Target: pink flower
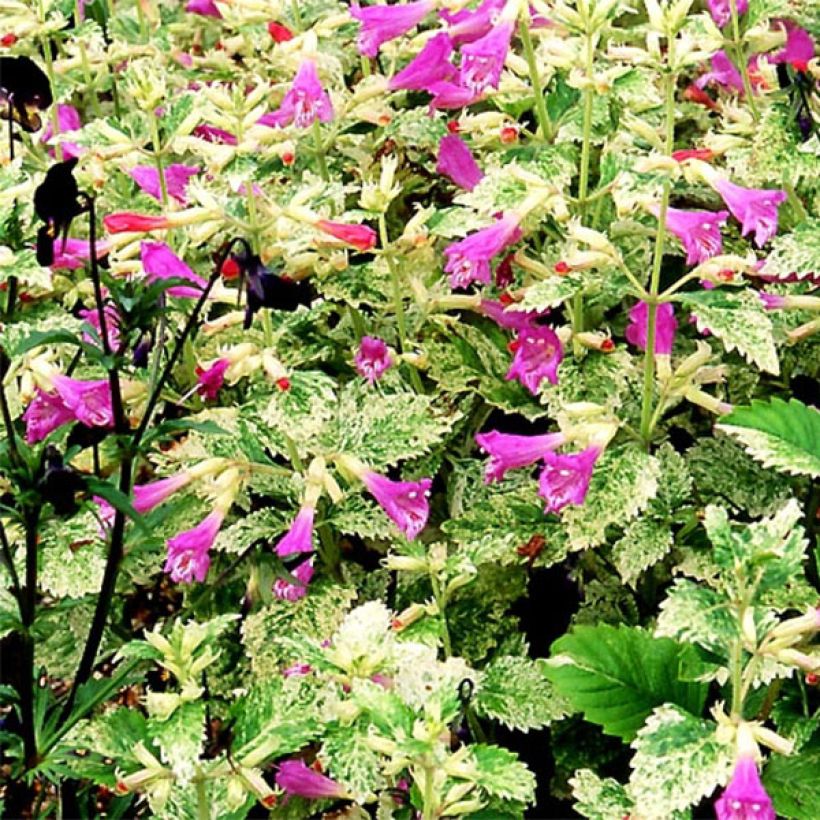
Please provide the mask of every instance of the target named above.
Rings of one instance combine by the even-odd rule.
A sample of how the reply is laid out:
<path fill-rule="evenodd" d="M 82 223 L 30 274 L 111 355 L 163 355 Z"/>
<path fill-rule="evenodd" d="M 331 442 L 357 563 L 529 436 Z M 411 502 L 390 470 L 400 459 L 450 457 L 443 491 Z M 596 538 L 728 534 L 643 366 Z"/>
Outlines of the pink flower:
<path fill-rule="evenodd" d="M 732 778 L 726 789 L 714 805 L 718 820 L 776 820 L 776 815 L 772 803 L 761 782 L 754 757 L 750 755 L 742 755 L 737 760 Z"/>
<path fill-rule="evenodd" d="M 461 108 L 476 101 L 480 96 L 471 89 L 449 81 L 441 81 L 433 84 L 427 90 L 434 96 L 429 105 L 432 110 Z"/>
<path fill-rule="evenodd" d="M 309 558 L 296 567 L 291 573 L 300 583 L 299 585 L 291 583 L 280 578 L 277 578 L 273 585 L 273 592 L 276 597 L 281 600 L 296 601 L 304 597 L 307 593 L 307 587 L 311 580 L 314 573 L 313 558 Z"/>
<path fill-rule="evenodd" d="M 482 299 L 480 303 L 480 312 L 497 323 L 501 327 L 518 331 L 529 329 L 535 326 L 536 320 L 547 315 L 549 311 L 540 312 L 533 310 L 524 311 L 514 310 L 508 310 L 501 301 Z"/>
<path fill-rule="evenodd" d="M 730 215 L 727 211 L 714 212 L 668 208 L 666 214 L 666 226 L 682 243 L 687 253 L 686 263 L 690 265 L 699 264 L 721 253 L 722 249 L 722 241 L 720 226 L 724 224 Z M 656 207 L 652 211 L 657 218 L 660 209 Z"/>
<path fill-rule="evenodd" d="M 203 16 L 222 19 L 222 15 L 213 0 L 189 0 L 185 7 L 185 11 Z"/>
<path fill-rule="evenodd" d="M 321 85 L 314 61 L 306 60 L 301 64 L 290 89 L 285 95 L 277 111 L 263 116 L 256 122 L 267 126 L 284 127 L 293 123 L 299 128 L 309 128 L 317 118 L 321 122 L 332 121 L 334 112 L 330 98 Z"/>
<path fill-rule="evenodd" d="M 292 40 L 294 35 L 292 31 L 284 25 L 275 21 L 271 21 L 267 25 L 268 32 L 272 39 L 277 43 L 286 42 Z"/>
<path fill-rule="evenodd" d="M 358 51 L 367 57 L 375 57 L 383 43 L 403 35 L 422 21 L 427 14 L 435 8 L 435 0 L 419 0 L 401 5 L 382 5 L 363 7 L 356 5 L 351 6 L 350 15 L 361 22 L 361 26 L 357 41 Z"/>
<path fill-rule="evenodd" d="M 497 88 L 509 47 L 514 27 L 512 23 L 501 23 L 480 38 L 462 48 L 462 58 L 459 76 L 459 84 L 476 94 L 480 94 L 490 87 Z"/>
<path fill-rule="evenodd" d="M 431 38 L 417 56 L 400 71 L 389 80 L 389 90 L 403 89 L 425 91 L 436 82 L 451 80 L 457 75 L 455 67 L 448 61 L 453 51 L 453 45 L 449 37 L 443 33 L 439 33 Z"/>
<path fill-rule="evenodd" d="M 116 351 L 119 346 L 120 335 L 119 328 L 120 317 L 116 308 L 112 303 L 104 306 L 104 312 L 106 321 L 107 339 L 110 349 Z M 79 316 L 91 326 L 96 332 L 96 340 L 89 332 L 83 332 L 83 340 L 90 344 L 99 346 L 98 341 L 101 337 L 101 326 L 98 308 L 92 308 L 79 310 Z"/>
<path fill-rule="evenodd" d="M 376 232 L 368 226 L 359 224 L 351 224 L 339 223 L 327 220 L 320 220 L 314 224 L 318 229 L 363 252 L 371 249 L 375 246 L 377 238 Z"/>
<path fill-rule="evenodd" d="M 118 212 L 104 217 L 103 222 L 105 229 L 110 233 L 135 232 L 145 232 L 173 227 L 167 217 L 129 212 Z"/>
<path fill-rule="evenodd" d="M 676 331 L 678 324 L 674 314 L 674 306 L 670 303 L 666 302 L 658 305 L 656 312 L 655 345 L 655 354 L 670 354 L 673 346 Z M 629 324 L 626 329 L 625 334 L 627 341 L 642 350 L 646 349 L 647 340 L 648 306 L 646 302 L 640 301 L 629 310 Z"/>
<path fill-rule="evenodd" d="M 191 282 L 193 287 L 182 285 L 174 285 L 166 290 L 169 296 L 184 298 L 199 298 L 207 283 L 204 279 L 193 272 L 170 248 L 167 244 L 160 242 L 155 243 L 143 241 L 140 247 L 142 265 L 149 283 L 153 283 L 159 280 L 176 279 L 182 279 Z"/>
<path fill-rule="evenodd" d="M 296 663 L 286 668 L 282 671 L 282 675 L 287 678 L 288 677 L 303 676 L 308 674 L 313 671 L 311 665 L 304 663 Z"/>
<path fill-rule="evenodd" d="M 133 489 L 133 506 L 136 511 L 142 514 L 151 510 L 168 499 L 172 495 L 190 483 L 191 477 L 189 473 L 182 471 L 169 477 L 140 485 L 135 485 Z"/>
<path fill-rule="evenodd" d="M 26 424 L 26 440 L 29 444 L 33 444 L 43 439 L 54 430 L 65 424 L 75 420 L 74 413 L 64 402 L 60 395 L 47 393 L 37 387 L 37 393 L 24 412 L 22 417 Z"/>
<path fill-rule="evenodd" d="M 786 301 L 786 297 L 782 295 L 768 293 L 763 291 L 758 292 L 758 296 L 763 305 L 766 310 L 777 310 L 785 307 Z"/>
<path fill-rule="evenodd" d="M 507 434 L 496 431 L 476 435 L 475 439 L 482 452 L 489 454 L 490 458 L 485 469 L 485 483 L 489 484 L 503 479 L 506 471 L 528 466 L 545 457 L 545 455 L 564 443 L 566 437 L 560 433 L 537 435 L 519 435 Z"/>
<path fill-rule="evenodd" d="M 367 471 L 362 475 L 362 480 L 369 491 L 388 516 L 406 536 L 408 540 L 413 540 L 426 525 L 429 514 L 429 496 L 432 479 L 424 479 L 414 482 L 395 481 L 372 471 Z"/>
<path fill-rule="evenodd" d="M 182 205 L 186 205 L 188 201 L 186 190 L 190 179 L 200 173 L 200 168 L 181 164 L 170 164 L 162 170 L 168 195 Z M 159 173 L 156 167 L 150 166 L 135 166 L 128 173 L 141 189 L 158 201 L 162 199 Z"/>
<path fill-rule="evenodd" d="M 51 269 L 76 269 L 83 268 L 91 255 L 90 242 L 86 240 L 67 238 L 64 244 L 61 237 L 57 237 L 53 244 L 54 254 Z M 97 260 L 102 259 L 109 251 L 109 244 L 103 240 L 96 243 Z"/>
<path fill-rule="evenodd" d="M 600 448 L 592 446 L 579 453 L 559 455 L 549 451 L 544 457 L 545 465 L 539 478 L 539 495 L 547 501 L 545 512 L 558 513 L 569 504 L 580 505 L 584 503 L 595 464 L 601 452 Z"/>
<path fill-rule="evenodd" d="M 777 233 L 778 206 L 788 198 L 786 192 L 781 190 L 753 189 L 744 188 L 726 180 L 720 180 L 714 184 L 734 217 L 741 222 L 743 237 L 754 230 L 756 247 L 761 247 Z"/>
<path fill-rule="evenodd" d="M 93 427 L 112 427 L 114 422 L 110 388 L 108 379 L 87 381 L 78 380 L 62 375 L 52 376 L 52 385 L 57 391 L 64 404 L 72 411 L 75 418 L 86 426 Z"/>
<path fill-rule="evenodd" d="M 444 10 L 440 12 L 440 16 L 449 24 L 447 32 L 455 45 L 459 45 L 471 42 L 483 36 L 490 31 L 497 15 L 505 5 L 504 0 L 484 0 L 475 10 L 463 9 L 454 13 Z"/>
<path fill-rule="evenodd" d="M 484 175 L 466 144 L 458 135 L 450 134 L 443 137 L 440 142 L 436 169 L 437 173 L 446 175 L 458 186 L 470 191 L 480 182 Z"/>
<path fill-rule="evenodd" d="M 237 137 L 230 133 L 222 129 L 206 124 L 200 124 L 193 129 L 192 134 L 197 137 L 207 142 L 211 143 L 233 145 L 237 145 L 238 141 Z"/>
<path fill-rule="evenodd" d="M 224 382 L 225 373 L 231 363 L 228 359 L 220 358 L 215 361 L 209 368 L 204 369 L 198 365 L 195 370 L 198 384 L 197 390 L 205 399 L 212 400 L 216 398 Z"/>
<path fill-rule="evenodd" d="M 371 385 L 380 378 L 385 371 L 391 367 L 392 362 L 388 348 L 383 340 L 369 336 L 364 336 L 361 340 L 359 349 L 356 354 L 354 359 L 356 370 L 362 377 L 366 378 Z"/>
<path fill-rule="evenodd" d="M 283 761 L 279 766 L 279 770 L 276 776 L 276 784 L 288 793 L 310 799 L 339 798 L 345 794 L 345 790 L 339 783 L 307 766 L 303 760 L 299 759 Z"/>
<path fill-rule="evenodd" d="M 60 134 L 81 130 L 82 125 L 79 113 L 73 106 L 66 104 L 58 104 L 57 109 L 57 117 Z M 73 142 L 61 142 L 61 149 L 64 160 L 79 156 L 86 150 Z M 53 124 L 49 118 L 40 139 L 41 143 L 47 143 L 54 137 Z M 53 155 L 55 151 L 48 152 Z"/>
<path fill-rule="evenodd" d="M 730 0 L 707 0 L 707 4 L 711 15 L 716 25 L 722 28 L 731 20 L 731 11 Z M 745 13 L 748 9 L 748 0 L 736 0 L 736 11 L 739 16 Z"/>
<path fill-rule="evenodd" d="M 724 50 L 715 53 L 711 59 L 712 70 L 699 77 L 694 84 L 697 88 L 702 89 L 708 85 L 714 83 L 728 89 L 732 89 L 742 94 L 744 90 L 743 81 L 740 73 Z"/>
<path fill-rule="evenodd" d="M 784 47 L 769 58 L 769 62 L 773 64 L 788 63 L 800 70 L 805 70 L 806 64 L 814 57 L 815 49 L 815 44 L 810 34 L 791 20 L 776 19 L 771 22 L 784 27 L 787 39 Z"/>
<path fill-rule="evenodd" d="M 209 551 L 213 544 L 224 520 L 224 513 L 219 510 L 214 510 L 196 526 L 180 533 L 167 541 L 167 557 L 163 570 L 170 574 L 173 581 L 178 582 L 190 583 L 194 580 L 201 582 L 205 580 L 210 564 Z"/>
<path fill-rule="evenodd" d="M 551 328 L 544 326 L 535 326 L 522 329 L 512 344 L 515 353 L 512 364 L 505 377 L 508 380 L 516 379 L 534 395 L 538 394 L 541 382 L 545 378 L 553 384 L 558 384 L 557 369 L 563 358 L 563 349 L 559 338 Z"/>
<path fill-rule="evenodd" d="M 310 506 L 302 506 L 294 519 L 288 532 L 280 539 L 275 548 L 276 554 L 281 558 L 292 554 L 313 551 L 313 538 L 314 508 Z"/>
<path fill-rule="evenodd" d="M 465 288 L 474 280 L 488 285 L 492 282 L 490 260 L 502 250 L 519 240 L 522 234 L 518 226 L 518 217 L 513 215 L 504 215 L 492 225 L 448 246 L 443 252 L 448 259 L 444 269 L 450 276 L 450 285 L 454 288 Z"/>

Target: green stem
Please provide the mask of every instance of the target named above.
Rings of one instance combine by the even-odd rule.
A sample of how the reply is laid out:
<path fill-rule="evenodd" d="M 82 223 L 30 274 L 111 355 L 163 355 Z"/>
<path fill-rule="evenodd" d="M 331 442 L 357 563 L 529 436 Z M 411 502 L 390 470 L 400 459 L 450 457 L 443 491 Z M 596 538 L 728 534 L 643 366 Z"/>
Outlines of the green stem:
<path fill-rule="evenodd" d="M 135 0 L 140 31 L 140 35 L 143 42 L 147 42 L 149 38 L 149 32 L 147 22 L 144 11 L 142 7 L 142 0 Z"/>
<path fill-rule="evenodd" d="M 304 29 L 304 23 L 299 5 L 300 0 L 291 0 L 291 8 L 293 16 L 294 26 L 299 33 Z"/>
<path fill-rule="evenodd" d="M 366 335 L 366 329 L 363 318 L 359 310 L 355 306 L 348 304 L 347 306 L 348 312 L 356 337 L 359 340 Z"/>
<path fill-rule="evenodd" d="M 527 62 L 535 99 L 535 109 L 541 133 L 543 139 L 550 142 L 554 139 L 554 133 L 545 102 L 543 90 L 535 56 L 529 25 L 529 20 L 518 27 L 524 49 L 525 58 Z"/>
<path fill-rule="evenodd" d="M 583 92 L 582 148 L 580 171 L 578 200 L 581 210 L 581 215 L 585 216 L 588 194 L 592 128 L 592 123 L 594 108 L 594 89 L 592 85 L 594 70 L 594 44 L 592 36 L 588 34 L 586 38 L 586 50 L 585 73 L 587 84 Z"/>
<path fill-rule="evenodd" d="M 732 644 L 730 658 L 730 672 L 732 692 L 731 707 L 731 717 L 737 719 L 742 719 L 743 709 L 742 682 L 743 675 L 742 658 L 742 642 L 741 638 L 737 638 Z"/>
<path fill-rule="evenodd" d="M 206 781 L 201 774 L 196 781 L 196 806 L 197 820 L 211 820 L 211 813 L 210 809 Z"/>
<path fill-rule="evenodd" d="M 739 19 L 736 0 L 730 0 L 730 9 L 733 39 L 733 49 L 735 56 L 737 67 L 741 74 L 744 89 L 744 93 L 755 122 L 759 121 L 760 115 L 755 100 L 753 90 L 748 73 L 748 63 L 740 36 L 739 25 Z"/>
<path fill-rule="evenodd" d="M 301 473 L 304 473 L 304 465 L 295 442 L 284 432 L 281 433 L 285 441 L 289 459 L 295 470 Z"/>
<path fill-rule="evenodd" d="M 422 814 L 423 820 L 435 820 L 436 814 L 436 804 L 434 792 L 434 771 L 432 767 L 425 766 L 425 784 L 423 798 L 423 805 Z"/>
<path fill-rule="evenodd" d="M 38 558 L 38 530 L 40 510 L 36 507 L 25 510 L 25 583 L 23 589 L 22 621 L 23 625 L 22 669 L 23 681 L 20 701 L 23 732 L 25 765 L 26 769 L 36 766 L 38 762 L 34 704 L 35 694 L 34 666 L 35 662 L 35 652 L 33 626 L 35 620 Z"/>
<path fill-rule="evenodd" d="M 445 659 L 452 656 L 452 645 L 445 613 L 446 601 L 442 593 L 441 587 L 438 579 L 433 571 L 430 575 L 432 589 L 441 620 L 442 626 L 442 640 Z"/>
<path fill-rule="evenodd" d="M 153 158 L 157 170 L 163 210 L 167 211 L 169 203 L 167 185 L 162 160 L 163 149 L 160 143 L 158 122 L 155 114 L 152 110 L 150 118 L 150 125 L 153 149 Z"/>
<path fill-rule="evenodd" d="M 52 128 L 53 133 L 51 138 L 54 142 L 55 158 L 57 162 L 63 162 L 63 156 L 62 147 L 58 139 L 60 133 L 60 129 L 58 113 L 58 106 L 56 103 L 51 106 L 50 112 Z M 40 41 L 46 67 L 46 73 L 52 90 L 56 89 L 51 48 L 51 40 L 41 36 Z M 43 22 L 45 22 L 44 14 L 43 16 Z"/>
<path fill-rule="evenodd" d="M 315 149 L 315 154 L 320 175 L 325 182 L 329 181 L 328 169 L 326 164 L 324 147 L 322 139 L 320 122 L 318 117 L 313 120 L 312 127 L 312 132 Z"/>

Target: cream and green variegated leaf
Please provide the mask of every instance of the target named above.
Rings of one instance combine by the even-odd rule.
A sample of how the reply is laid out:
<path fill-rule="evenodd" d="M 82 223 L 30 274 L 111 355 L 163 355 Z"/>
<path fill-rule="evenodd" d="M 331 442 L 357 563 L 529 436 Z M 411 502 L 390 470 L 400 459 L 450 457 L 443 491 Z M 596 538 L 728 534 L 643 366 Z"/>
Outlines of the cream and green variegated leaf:
<path fill-rule="evenodd" d="M 726 350 L 730 352 L 735 350 L 748 362 L 773 375 L 778 375 L 780 371 L 772 323 L 756 293 L 748 291 L 737 292 L 716 289 L 684 294 L 677 298 L 690 311 L 700 332 L 708 331 L 723 344 Z"/>
<path fill-rule="evenodd" d="M 313 441 L 325 427 L 333 416 L 336 406 L 336 384 L 334 379 L 320 371 L 295 371 L 289 376 L 290 386 L 288 390 L 274 390 L 270 395 L 270 400 L 262 410 L 261 419 L 273 432 L 274 437 L 277 430 L 286 430 L 290 439 L 302 446 Z"/>
<path fill-rule="evenodd" d="M 474 767 L 474 773 L 470 777 L 482 790 L 492 797 L 529 804 L 533 802 L 535 797 L 535 777 L 516 755 L 508 750 L 497 746 L 480 743 L 470 746 L 467 759 Z"/>
<path fill-rule="evenodd" d="M 446 239 L 460 239 L 471 233 L 487 227 L 489 223 L 487 218 L 481 216 L 469 207 L 450 207 L 436 211 L 425 223 L 427 228 L 432 235 L 442 237 Z"/>
<path fill-rule="evenodd" d="M 820 219 L 814 218 L 799 223 L 789 233 L 782 233 L 773 239 L 762 272 L 768 276 L 773 276 L 783 279 L 796 275 L 799 279 L 814 275 L 820 268 Z"/>
<path fill-rule="evenodd" d="M 633 445 L 608 448 L 596 463 L 585 502 L 582 506 L 568 506 L 561 515 L 573 550 L 581 550 L 604 543 L 608 527 L 624 527 L 644 509 L 657 494 L 660 469 L 658 459 Z"/>
<path fill-rule="evenodd" d="M 369 722 L 360 720 L 350 725 L 342 724 L 331 729 L 323 738 L 319 756 L 330 776 L 342 784 L 355 801 L 364 802 L 367 796 L 385 787 L 387 782 L 382 770 L 382 759 L 369 742 Z"/>
<path fill-rule="evenodd" d="M 634 810 L 634 804 L 623 785 L 614 779 L 601 777 L 590 769 L 578 769 L 569 781 L 575 802 L 573 807 L 577 813 L 589 820 L 620 820 L 631 815 Z"/>
<path fill-rule="evenodd" d="M 536 282 L 527 288 L 522 300 L 508 309 L 512 311 L 535 310 L 541 312 L 557 307 L 570 299 L 584 287 L 581 277 L 577 275 L 560 276 L 556 275 Z"/>
<path fill-rule="evenodd" d="M 633 521 L 628 525 L 622 537 L 613 544 L 612 551 L 613 561 L 624 583 L 634 586 L 641 573 L 662 559 L 672 548 L 674 541 L 673 534 L 668 522 L 646 516 Z"/>
<path fill-rule="evenodd" d="M 221 529 L 214 544 L 214 549 L 234 554 L 240 554 L 257 542 L 262 543 L 271 543 L 276 536 L 286 531 L 290 525 L 289 514 L 284 511 L 268 507 L 260 510 L 254 510 L 245 514 L 233 523 Z"/>
<path fill-rule="evenodd" d="M 740 442 L 754 458 L 763 463 L 765 467 L 773 468 L 795 475 L 820 476 L 820 411 L 792 397 L 788 402 L 773 396 L 768 402 L 755 401 L 748 407 L 737 407 L 717 425 L 719 429 L 727 433 Z"/>
<path fill-rule="evenodd" d="M 380 506 L 369 498 L 355 494 L 349 494 L 340 503 L 334 504 L 328 508 L 325 519 L 337 532 L 345 534 L 354 534 L 364 538 L 385 541 L 392 541 L 396 540 L 406 543 L 406 539 L 399 537 L 395 524 L 389 519 Z"/>
<path fill-rule="evenodd" d="M 667 820 L 697 804 L 730 778 L 735 756 L 733 745 L 717 740 L 715 723 L 701 719 L 671 704 L 664 704 L 653 711 L 631 745 L 635 752 L 631 762 L 632 772 L 627 790 L 640 812 L 640 816 L 649 820 Z"/>
<path fill-rule="evenodd" d="M 148 731 L 150 736 L 161 747 L 160 760 L 173 771 L 179 786 L 187 786 L 195 775 L 204 745 L 205 735 L 204 731 L 206 704 L 202 700 L 182 703 L 167 719 L 153 717 L 148 719 Z"/>

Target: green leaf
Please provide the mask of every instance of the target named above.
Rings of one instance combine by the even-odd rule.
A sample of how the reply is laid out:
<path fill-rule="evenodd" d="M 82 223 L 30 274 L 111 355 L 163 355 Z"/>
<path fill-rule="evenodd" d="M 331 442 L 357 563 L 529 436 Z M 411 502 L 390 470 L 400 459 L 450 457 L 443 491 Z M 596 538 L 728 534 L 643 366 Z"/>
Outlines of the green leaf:
<path fill-rule="evenodd" d="M 701 712 L 708 687 L 701 684 L 684 682 L 679 679 L 679 669 L 694 650 L 667 638 L 655 638 L 638 628 L 616 627 L 602 624 L 597 626 L 580 626 L 554 643 L 546 673 L 560 693 L 589 721 L 602 726 L 604 732 L 628 740 L 632 739 L 653 709 L 665 703 L 674 703 L 695 714 Z"/>
<path fill-rule="evenodd" d="M 623 786 L 612 778 L 602 778 L 590 769 L 579 769 L 569 781 L 576 801 L 573 809 L 588 820 L 621 820 L 625 817 L 630 816 L 634 808 L 633 803 Z"/>
<path fill-rule="evenodd" d="M 783 278 L 796 274 L 800 278 L 808 277 L 820 268 L 820 219 L 816 218 L 800 222 L 790 233 L 783 233 L 773 239 L 762 271 L 768 276 Z"/>
<path fill-rule="evenodd" d="M 15 357 L 20 356 L 37 347 L 48 345 L 61 344 L 68 344 L 76 346 L 82 346 L 82 342 L 80 338 L 74 334 L 66 330 L 51 330 L 47 331 L 35 331 L 18 344 L 14 352 Z"/>
<path fill-rule="evenodd" d="M 557 307 L 577 293 L 584 286 L 581 280 L 572 276 L 556 276 L 536 282 L 527 288 L 523 299 L 510 310 L 536 310 L 540 312 Z"/>
<path fill-rule="evenodd" d="M 820 770 L 820 736 L 805 747 L 799 753 L 789 757 L 772 755 L 763 772 L 763 783 L 773 801 L 778 816 L 796 820 L 816 820 L 820 803 L 820 779 L 817 774 Z"/>
<path fill-rule="evenodd" d="M 489 795 L 508 800 L 513 800 L 523 803 L 533 803 L 535 796 L 535 777 L 513 753 L 500 747 L 482 744 L 477 744 L 470 747 L 477 771 L 472 779 Z"/>
<path fill-rule="evenodd" d="M 756 293 L 747 291 L 735 292 L 716 289 L 683 294 L 678 299 L 690 310 L 699 331 L 707 330 L 722 342 L 727 351 L 736 350 L 747 361 L 758 366 L 762 370 L 777 375 L 781 371 L 774 342 L 772 323 Z"/>
<path fill-rule="evenodd" d="M 363 802 L 367 795 L 384 787 L 386 782 L 381 770 L 380 756 L 368 743 L 367 732 L 356 731 L 356 725 L 341 727 L 325 736 L 320 754 L 321 758 L 326 762 L 331 776 L 342 783 L 355 800 Z"/>
<path fill-rule="evenodd" d="M 817 478 L 820 474 L 820 411 L 792 398 L 788 402 L 773 396 L 769 402 L 753 401 L 751 407 L 739 407 L 721 420 L 717 427 L 740 441 L 754 458 L 762 462 L 764 466 L 778 469 L 794 475 L 805 474 Z"/>
<path fill-rule="evenodd" d="M 475 709 L 479 715 L 496 720 L 510 728 L 526 732 L 530 729 L 540 728 L 564 716 L 567 711 L 565 702 L 557 693 L 547 678 L 544 668 L 545 661 L 513 656 L 503 656 L 494 659 L 485 669 L 475 699 Z"/>
<path fill-rule="evenodd" d="M 637 805 L 641 807 L 641 816 L 651 820 L 664 820 L 698 802 L 729 779 L 735 756 L 733 746 L 717 740 L 715 723 L 697 718 L 668 703 L 653 711 L 631 746 L 637 751 L 631 761 L 632 773 L 627 791 Z"/>
<path fill-rule="evenodd" d="M 622 538 L 613 544 L 613 561 L 624 583 L 634 586 L 641 573 L 661 560 L 673 547 L 673 535 L 668 523 L 648 517 L 643 517 L 632 522 L 626 529 Z"/>

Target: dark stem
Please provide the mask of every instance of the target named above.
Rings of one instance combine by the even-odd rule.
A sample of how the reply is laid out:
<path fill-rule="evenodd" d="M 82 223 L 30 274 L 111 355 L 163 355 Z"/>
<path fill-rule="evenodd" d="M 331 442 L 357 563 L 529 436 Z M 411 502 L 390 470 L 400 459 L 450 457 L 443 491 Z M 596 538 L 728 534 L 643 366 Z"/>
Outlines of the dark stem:
<path fill-rule="evenodd" d="M 13 119 L 13 103 L 12 98 L 10 95 L 8 105 L 8 120 L 9 124 L 8 131 L 9 153 L 10 162 L 14 160 L 14 142 Z"/>
<path fill-rule="evenodd" d="M 16 567 L 13 561 L 13 557 L 10 545 L 2 521 L 0 521 L 0 545 L 2 549 L 4 563 L 6 564 L 10 575 L 14 595 L 20 609 L 21 619 L 23 615 L 23 604 L 22 591 Z"/>
<path fill-rule="evenodd" d="M 18 286 L 18 281 L 17 277 L 12 275 L 7 279 L 7 296 L 5 313 L 7 321 L 11 321 L 13 316 L 16 305 Z"/>
<path fill-rule="evenodd" d="M 14 429 L 13 422 L 5 393 L 5 389 L 3 384 L 10 362 L 7 355 L 4 350 L 0 349 L 0 410 L 7 437 L 10 457 L 13 465 L 17 467 L 21 467 L 22 461 L 18 448 L 16 433 Z"/>
<path fill-rule="evenodd" d="M 39 521 L 39 508 L 27 508 L 24 513 L 26 562 L 21 615 L 23 624 L 22 671 L 23 676 L 21 698 L 21 708 L 24 748 L 25 768 L 31 768 L 37 764 L 37 754 L 34 711 L 34 641 L 32 629 L 35 618 L 37 577 L 37 533 Z"/>

